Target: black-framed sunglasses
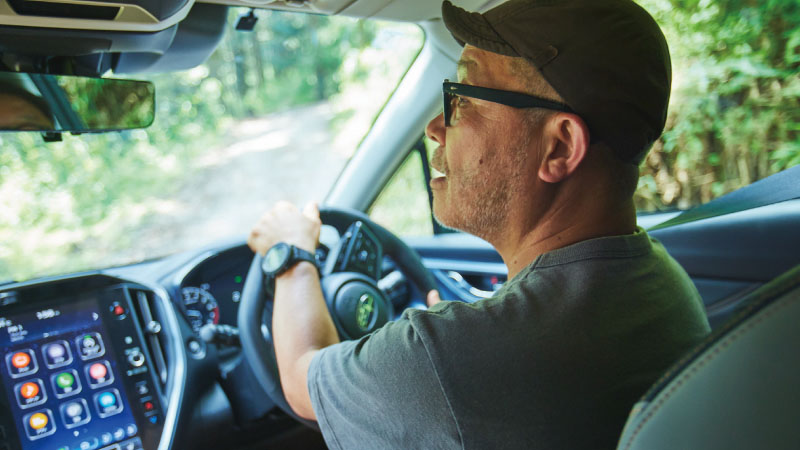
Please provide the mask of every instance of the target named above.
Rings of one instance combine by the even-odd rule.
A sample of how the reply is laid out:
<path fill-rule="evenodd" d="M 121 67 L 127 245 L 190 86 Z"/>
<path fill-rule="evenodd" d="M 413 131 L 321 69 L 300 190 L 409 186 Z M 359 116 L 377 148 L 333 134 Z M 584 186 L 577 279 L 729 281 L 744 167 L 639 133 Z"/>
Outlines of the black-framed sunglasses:
<path fill-rule="evenodd" d="M 576 113 L 568 105 L 538 97 L 520 93 L 483 87 L 451 82 L 445 78 L 443 85 L 444 109 L 444 115 L 445 127 L 450 126 L 451 115 L 453 110 L 452 105 L 454 100 L 459 96 L 466 97 L 475 98 L 516 108 L 541 108 L 570 113 Z"/>

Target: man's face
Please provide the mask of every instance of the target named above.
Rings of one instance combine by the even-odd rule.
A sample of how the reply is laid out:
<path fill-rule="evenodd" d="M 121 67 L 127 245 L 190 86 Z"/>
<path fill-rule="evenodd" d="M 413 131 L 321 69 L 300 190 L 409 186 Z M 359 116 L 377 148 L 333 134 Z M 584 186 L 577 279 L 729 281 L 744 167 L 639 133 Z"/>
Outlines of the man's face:
<path fill-rule="evenodd" d="M 446 176 L 433 179 L 431 183 L 434 197 L 434 214 L 441 224 L 487 238 L 499 231 L 505 223 L 512 204 L 512 199 L 522 191 L 526 174 L 530 169 L 532 134 L 521 111 L 495 103 L 463 97 L 454 100 L 449 128 L 444 126 L 444 120 L 441 114 L 432 120 L 426 128 L 427 137 L 440 144 L 433 155 L 432 166 Z M 458 71 L 459 82 L 479 86 L 524 92 L 521 82 L 510 71 L 508 58 L 467 45 L 462 53 Z"/>

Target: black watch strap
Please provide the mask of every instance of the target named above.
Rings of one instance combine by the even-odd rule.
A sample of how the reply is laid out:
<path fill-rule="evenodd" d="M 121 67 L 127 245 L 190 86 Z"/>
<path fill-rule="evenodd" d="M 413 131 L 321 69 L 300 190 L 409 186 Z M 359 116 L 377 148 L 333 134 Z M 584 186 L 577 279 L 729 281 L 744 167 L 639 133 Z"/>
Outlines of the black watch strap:
<path fill-rule="evenodd" d="M 298 263 L 302 261 L 307 261 L 311 263 L 318 269 L 317 260 L 315 254 L 294 246 L 295 245 L 290 245 L 291 253 L 286 265 L 276 274 L 276 276 L 288 270 L 293 267 Z"/>
<path fill-rule="evenodd" d="M 301 261 L 307 261 L 313 264 L 319 270 L 316 258 L 314 254 L 303 249 L 281 242 L 272 247 L 267 253 L 262 264 L 262 270 L 266 277 L 270 278 L 274 278 L 287 271 Z"/>

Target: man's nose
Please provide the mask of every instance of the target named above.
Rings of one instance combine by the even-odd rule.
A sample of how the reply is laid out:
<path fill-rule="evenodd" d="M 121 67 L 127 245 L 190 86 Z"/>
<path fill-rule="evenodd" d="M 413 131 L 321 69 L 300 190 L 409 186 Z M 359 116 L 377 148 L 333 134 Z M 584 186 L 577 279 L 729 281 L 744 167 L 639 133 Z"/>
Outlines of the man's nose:
<path fill-rule="evenodd" d="M 443 113 L 440 113 L 430 121 L 426 127 L 425 132 L 426 136 L 441 146 L 445 146 L 445 138 L 446 134 L 444 122 L 444 118 Z"/>

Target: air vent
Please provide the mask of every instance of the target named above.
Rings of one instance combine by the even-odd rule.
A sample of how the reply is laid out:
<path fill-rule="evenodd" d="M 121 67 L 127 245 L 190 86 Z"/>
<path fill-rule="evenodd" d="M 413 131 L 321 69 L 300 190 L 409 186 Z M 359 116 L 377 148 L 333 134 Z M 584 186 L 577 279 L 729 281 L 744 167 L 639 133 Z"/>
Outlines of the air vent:
<path fill-rule="evenodd" d="M 161 329 L 161 324 L 159 311 L 159 307 L 155 301 L 156 294 L 152 291 L 136 288 L 129 288 L 128 292 L 134 307 L 138 312 L 137 316 L 146 340 L 146 350 L 148 351 L 150 359 L 153 363 L 162 389 L 165 388 L 168 377 L 168 349 L 164 335 Z"/>
<path fill-rule="evenodd" d="M 53 17 L 75 19 L 108 20 L 114 20 L 119 14 L 122 8 L 111 6 L 102 6 L 42 1 L 34 0 L 8 0 L 9 4 L 16 14 L 26 16 Z"/>

